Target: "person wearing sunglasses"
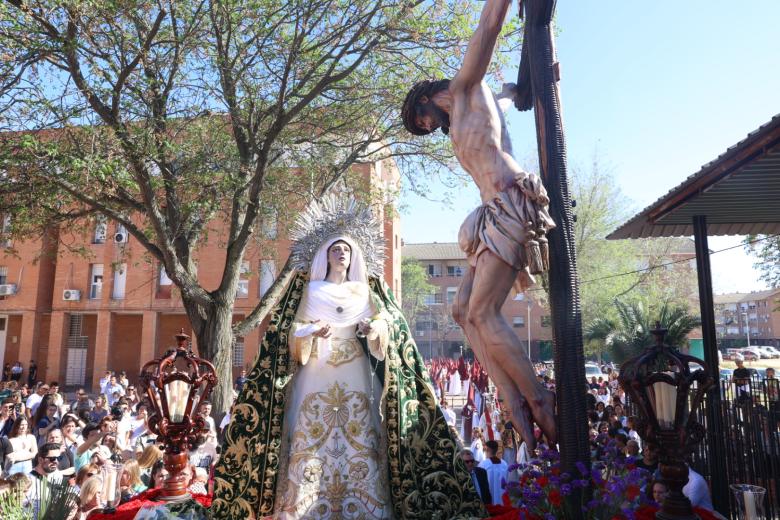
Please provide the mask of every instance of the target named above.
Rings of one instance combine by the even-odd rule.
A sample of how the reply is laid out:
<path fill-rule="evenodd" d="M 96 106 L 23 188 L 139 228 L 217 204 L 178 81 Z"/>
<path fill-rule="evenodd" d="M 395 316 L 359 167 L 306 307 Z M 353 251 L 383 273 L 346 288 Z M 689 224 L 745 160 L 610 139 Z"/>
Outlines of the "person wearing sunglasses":
<path fill-rule="evenodd" d="M 52 443 L 46 443 L 41 448 L 36 458 L 37 462 L 30 475 L 38 479 L 46 478 L 50 480 L 58 470 L 59 460 L 62 453 L 62 449 L 60 444 Z"/>
<path fill-rule="evenodd" d="M 488 478 L 486 470 L 477 466 L 477 462 L 471 450 L 469 449 L 463 449 L 460 453 L 460 457 L 470 474 L 480 498 L 484 504 L 492 504 L 492 499 L 490 491 Z"/>

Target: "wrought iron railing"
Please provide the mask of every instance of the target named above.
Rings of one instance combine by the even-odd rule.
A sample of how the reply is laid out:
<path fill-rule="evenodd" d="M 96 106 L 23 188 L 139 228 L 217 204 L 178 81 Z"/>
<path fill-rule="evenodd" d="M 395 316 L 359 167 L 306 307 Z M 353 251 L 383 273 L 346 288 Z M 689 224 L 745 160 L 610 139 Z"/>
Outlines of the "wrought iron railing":
<path fill-rule="evenodd" d="M 765 510 L 766 518 L 780 518 L 780 385 L 777 379 L 770 380 L 753 377 L 744 385 L 737 385 L 731 381 L 719 380 L 720 410 L 724 431 L 707 436 L 705 443 L 700 444 L 692 455 L 691 466 L 711 483 L 714 478 L 725 479 L 728 484 L 751 484 L 767 488 Z M 714 463 L 709 458 L 712 451 L 707 448 L 706 441 L 719 443 L 714 452 L 726 459 L 726 475 L 714 475 Z M 694 413 L 698 421 L 709 429 L 705 401 Z M 737 519 L 733 495 L 729 496 L 731 513 L 729 518 Z M 634 406 L 629 402 L 624 406 L 628 415 L 635 415 Z"/>

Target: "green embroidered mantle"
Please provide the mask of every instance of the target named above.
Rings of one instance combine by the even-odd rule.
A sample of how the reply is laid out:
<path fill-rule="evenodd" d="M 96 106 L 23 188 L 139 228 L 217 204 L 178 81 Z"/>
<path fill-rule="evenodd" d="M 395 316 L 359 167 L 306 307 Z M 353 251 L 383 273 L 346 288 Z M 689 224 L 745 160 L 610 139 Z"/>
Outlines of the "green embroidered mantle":
<path fill-rule="evenodd" d="M 386 359 L 377 365 L 377 374 L 386 386 L 383 413 L 388 445 L 388 472 L 395 519 L 443 520 L 487 517 L 464 464 L 460 462 L 458 448 L 437 404 L 427 372 L 399 306 L 385 284 L 373 277 L 370 281 L 372 301 L 378 312 L 384 311 L 393 317 L 389 327 L 390 339 Z M 231 422 L 226 429 L 221 458 L 215 469 L 215 488 L 211 513 L 214 519 L 246 520 L 273 514 L 279 473 L 286 395 L 297 365 L 291 358 L 287 341 L 306 283 L 306 274 L 297 274 L 274 310 L 256 362 L 232 410 Z"/>

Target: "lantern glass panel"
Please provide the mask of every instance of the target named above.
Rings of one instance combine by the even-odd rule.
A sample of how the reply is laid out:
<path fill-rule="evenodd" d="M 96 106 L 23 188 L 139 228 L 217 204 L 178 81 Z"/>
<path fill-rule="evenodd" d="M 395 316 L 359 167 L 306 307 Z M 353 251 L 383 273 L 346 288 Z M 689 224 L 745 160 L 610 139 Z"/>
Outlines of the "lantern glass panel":
<path fill-rule="evenodd" d="M 677 390 L 676 386 L 663 382 L 656 382 L 647 387 L 647 393 L 660 427 L 664 429 L 673 429 L 674 427 L 676 416 Z M 668 375 L 673 375 L 669 372 Z"/>
<path fill-rule="evenodd" d="M 119 504 L 120 486 L 120 478 L 122 469 L 122 465 L 110 461 L 106 461 L 102 469 L 102 495 L 107 507 L 115 507 Z"/>
<path fill-rule="evenodd" d="M 190 384 L 181 380 L 176 380 L 165 384 L 166 390 L 168 411 L 172 422 L 177 423 L 183 422 L 189 394 L 190 390 Z"/>

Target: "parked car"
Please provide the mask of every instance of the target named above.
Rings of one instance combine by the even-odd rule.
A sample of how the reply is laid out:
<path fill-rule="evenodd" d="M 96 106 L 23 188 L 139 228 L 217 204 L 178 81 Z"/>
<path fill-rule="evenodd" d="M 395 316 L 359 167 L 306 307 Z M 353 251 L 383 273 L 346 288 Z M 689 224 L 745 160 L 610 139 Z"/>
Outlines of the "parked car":
<path fill-rule="evenodd" d="M 720 378 L 721 380 L 730 381 L 732 377 L 733 373 L 733 369 L 724 368 L 720 368 L 719 370 L 720 374 Z"/>
<path fill-rule="evenodd" d="M 762 348 L 774 354 L 776 358 L 780 358 L 780 349 L 777 348 L 773 346 L 764 346 Z"/>
<path fill-rule="evenodd" d="M 724 359 L 733 360 L 734 360 L 736 355 L 740 352 L 741 348 L 728 348 L 724 357 Z"/>
<path fill-rule="evenodd" d="M 756 361 L 760 359 L 760 355 L 754 351 L 745 349 L 739 349 L 739 351 L 735 354 L 733 359 L 738 359 L 738 356 L 741 356 L 744 361 Z"/>
<path fill-rule="evenodd" d="M 769 359 L 780 358 L 780 351 L 778 351 L 772 347 L 768 346 L 755 346 L 756 349 L 760 350 L 762 357 L 765 357 Z"/>
<path fill-rule="evenodd" d="M 603 373 L 600 366 L 594 363 L 585 363 L 585 372 L 586 378 L 590 383 L 591 378 L 595 376 L 596 378 L 601 377 L 605 380 L 607 380 L 608 376 L 607 374 Z"/>
<path fill-rule="evenodd" d="M 769 359 L 769 354 L 763 352 L 759 346 L 751 346 L 743 348 L 741 352 L 744 358 L 746 352 L 751 352 L 756 355 L 758 359 Z"/>

